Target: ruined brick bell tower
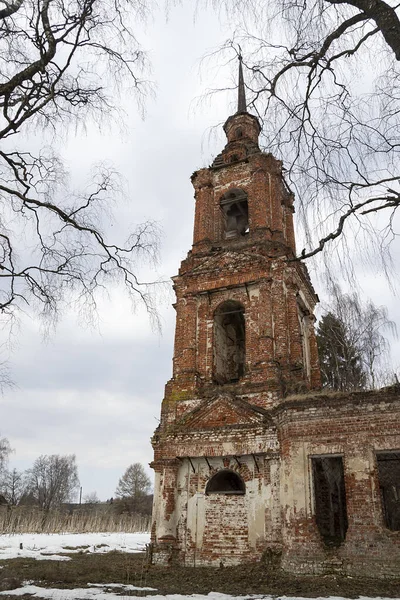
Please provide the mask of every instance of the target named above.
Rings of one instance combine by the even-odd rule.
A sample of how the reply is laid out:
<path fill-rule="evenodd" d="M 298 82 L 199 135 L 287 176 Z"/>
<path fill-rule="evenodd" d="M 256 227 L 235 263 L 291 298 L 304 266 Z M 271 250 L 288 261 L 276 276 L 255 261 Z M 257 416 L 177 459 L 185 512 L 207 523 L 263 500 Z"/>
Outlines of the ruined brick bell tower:
<path fill-rule="evenodd" d="M 223 124 L 228 143 L 209 168 L 201 169 L 192 175 L 196 203 L 193 245 L 173 282 L 176 295 L 176 328 L 172 379 L 167 383 L 161 411 L 161 420 L 153 438 L 155 481 L 152 540 L 154 562 L 165 563 L 175 559 L 185 564 L 230 564 L 258 556 L 267 548 L 280 543 L 279 472 L 279 442 L 271 412 L 280 400 L 289 394 L 318 388 L 320 381 L 313 312 L 317 299 L 304 264 L 295 260 L 295 241 L 293 223 L 293 197 L 282 176 L 282 163 L 259 148 L 260 123 L 256 117 L 247 112 L 241 60 L 239 66 L 238 110 Z"/>

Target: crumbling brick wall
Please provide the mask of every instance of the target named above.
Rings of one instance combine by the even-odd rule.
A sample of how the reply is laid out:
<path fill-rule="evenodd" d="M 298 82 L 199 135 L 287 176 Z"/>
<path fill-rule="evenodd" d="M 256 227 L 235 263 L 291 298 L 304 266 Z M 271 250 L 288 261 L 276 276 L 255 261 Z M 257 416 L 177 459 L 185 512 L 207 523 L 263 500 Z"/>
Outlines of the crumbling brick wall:
<path fill-rule="evenodd" d="M 400 450 L 400 391 L 398 386 L 379 391 L 306 395 L 288 397 L 269 410 L 256 409 L 256 414 L 245 409 L 246 403 L 228 396 L 224 399 L 214 399 L 192 412 L 173 433 L 161 435 L 156 444 L 156 462 L 161 472 L 155 490 L 163 499 L 154 515 L 157 526 L 152 539 L 157 543 L 164 534 L 164 542 L 174 550 L 176 559 L 187 565 L 219 565 L 260 559 L 266 550 L 282 551 L 282 568 L 293 573 L 337 574 L 384 577 L 397 576 L 400 568 L 400 531 L 390 531 L 385 520 L 380 492 L 377 456 Z M 327 543 L 318 527 L 316 511 L 315 482 L 312 465 L 316 457 L 340 457 L 343 462 L 347 528 L 344 539 L 336 544 Z M 214 474 L 225 469 L 236 471 L 246 484 L 246 492 L 243 496 L 207 495 L 207 484 Z M 160 550 L 157 561 L 166 563 L 171 555 Z"/>
<path fill-rule="evenodd" d="M 385 525 L 377 465 L 377 453 L 400 450 L 400 388 L 396 386 L 378 391 L 321 395 L 309 397 L 288 398 L 281 402 L 275 413 L 281 447 L 281 497 L 283 521 L 283 568 L 298 573 L 323 573 L 338 572 L 343 574 L 365 576 L 397 576 L 400 571 L 400 531 L 392 531 Z M 312 458 L 321 457 L 340 456 L 343 462 L 348 526 L 344 541 L 338 545 L 330 545 L 325 542 L 317 526 L 315 492 L 312 469 Z"/>

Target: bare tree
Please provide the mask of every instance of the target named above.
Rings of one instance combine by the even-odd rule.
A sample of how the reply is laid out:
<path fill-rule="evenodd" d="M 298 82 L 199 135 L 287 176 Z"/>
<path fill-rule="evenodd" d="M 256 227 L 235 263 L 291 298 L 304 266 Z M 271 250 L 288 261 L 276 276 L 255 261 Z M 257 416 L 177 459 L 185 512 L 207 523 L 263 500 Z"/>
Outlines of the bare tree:
<path fill-rule="evenodd" d="M 100 499 L 99 499 L 96 491 L 94 491 L 84 496 L 84 503 L 86 504 L 93 505 L 98 504 L 100 503 Z"/>
<path fill-rule="evenodd" d="M 15 468 L 10 471 L 6 471 L 3 477 L 1 488 L 1 492 L 9 504 L 13 506 L 17 506 L 24 495 L 27 489 L 28 484 L 25 472 L 18 472 Z"/>
<path fill-rule="evenodd" d="M 399 228 L 398 209 L 400 205 L 400 147 L 398 134 L 400 126 L 400 19 L 400 5 L 382 0 L 270 0 L 231 0 L 210 0 L 217 7 L 224 6 L 235 27 L 234 35 L 223 45 L 222 52 L 232 59 L 236 53 L 242 52 L 246 73 L 249 107 L 255 111 L 262 121 L 266 148 L 285 162 L 288 182 L 297 193 L 297 207 L 305 227 L 307 248 L 300 253 L 303 257 L 313 256 L 328 245 L 331 259 L 333 250 L 340 248 L 333 240 L 346 242 L 342 235 L 352 226 L 357 234 L 357 248 L 365 234 L 372 234 L 374 243 L 364 248 L 386 268 L 390 263 L 387 251 Z M 342 263 L 354 253 L 343 251 L 343 245 L 338 256 Z"/>
<path fill-rule="evenodd" d="M 133 229 L 126 244 L 110 239 L 104 228 L 108 208 L 118 192 L 118 178 L 112 168 L 99 167 L 85 190 L 78 194 L 69 188 L 65 168 L 60 157 L 51 149 L 37 149 L 37 131 L 47 131 L 57 138 L 72 124 L 86 124 L 89 118 L 100 122 L 111 114 L 116 107 L 113 101 L 121 87 L 132 90 L 141 104 L 149 84 L 141 78 L 146 62 L 132 28 L 146 16 L 146 1 L 140 0 L 2 0 L 0 14 L 0 136 L 2 143 L 0 153 L 0 312 L 12 318 L 19 309 L 30 306 L 35 313 L 54 319 L 64 304 L 74 300 L 88 313 L 96 307 L 96 292 L 110 285 L 110 281 L 121 281 L 132 297 L 143 301 L 151 315 L 155 314 L 149 287 L 138 279 L 138 260 L 155 259 L 157 252 L 157 226 L 148 221 Z"/>
<path fill-rule="evenodd" d="M 343 294 L 337 284 L 333 289 L 333 299 L 326 312 L 322 317 L 317 327 L 317 338 L 323 386 L 331 389 L 343 391 L 375 388 L 387 383 L 388 373 L 387 366 L 390 361 L 390 345 L 385 334 L 396 335 L 396 326 L 388 317 L 387 307 L 381 306 L 377 307 L 370 301 L 363 302 L 356 292 L 349 294 Z"/>
<path fill-rule="evenodd" d="M 122 504 L 123 509 L 128 510 L 131 512 L 141 512 L 147 503 L 145 503 L 151 487 L 151 483 L 150 479 L 145 472 L 143 466 L 139 463 L 134 463 L 127 468 L 124 474 L 120 479 L 116 488 L 115 495 Z"/>
<path fill-rule="evenodd" d="M 0 394 L 4 393 L 7 389 L 11 389 L 15 387 L 14 381 L 12 377 L 12 374 L 8 360 L 6 358 L 7 354 L 1 352 L 5 348 L 6 344 L 3 344 L 3 348 L 0 347 L 0 356 L 4 357 L 0 362 Z"/>
<path fill-rule="evenodd" d="M 38 503 L 39 507 L 47 511 L 73 499 L 76 494 L 79 487 L 79 481 L 75 455 L 59 456 L 61 455 L 41 455 L 34 463 L 32 468 L 29 472 L 29 489 Z"/>
<path fill-rule="evenodd" d="M 6 468 L 8 461 L 9 454 L 13 451 L 12 450 L 9 441 L 7 438 L 3 437 L 4 438 L 0 438 L 0 477 L 2 477 Z"/>

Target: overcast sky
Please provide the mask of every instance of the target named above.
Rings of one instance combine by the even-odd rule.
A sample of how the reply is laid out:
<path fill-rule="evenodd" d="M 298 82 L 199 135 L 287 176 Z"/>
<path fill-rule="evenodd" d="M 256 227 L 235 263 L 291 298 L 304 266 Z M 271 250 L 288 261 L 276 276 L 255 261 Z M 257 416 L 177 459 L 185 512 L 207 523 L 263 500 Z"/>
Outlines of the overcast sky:
<path fill-rule="evenodd" d="M 139 462 L 147 466 L 152 459 L 150 438 L 157 425 L 165 384 L 171 376 L 174 324 L 173 296 L 161 298 L 159 308 L 162 321 L 162 336 L 152 330 L 144 310 L 132 313 L 129 301 L 119 290 L 110 290 L 110 297 L 100 304 L 98 328 L 88 329 L 71 314 L 65 314 L 56 331 L 47 341 L 43 342 L 39 323 L 25 318 L 14 340 L 12 375 L 18 387 L 5 393 L 0 400 L 2 406 L 1 435 L 8 437 L 15 451 L 11 457 L 10 466 L 25 470 L 41 454 L 76 454 L 83 495 L 96 491 L 102 500 L 113 496 L 119 478 L 131 463 Z M 213 12 L 201 12 L 194 18 L 191 2 L 171 10 L 167 21 L 163 12 L 156 14 L 152 23 L 138 37 L 149 53 L 157 86 L 156 98 L 147 100 L 145 120 L 140 118 L 133 99 L 126 104 L 127 118 L 123 134 L 118 126 L 101 132 L 89 124 L 85 135 L 71 136 L 62 142 L 64 155 L 74 183 L 83 180 L 91 165 L 101 160 L 111 160 L 126 180 L 128 188 L 127 200 L 115 210 L 114 228 L 118 232 L 120 222 L 140 222 L 148 218 L 158 221 L 163 231 L 161 254 L 157 275 L 166 278 L 175 275 L 192 242 L 194 200 L 190 177 L 194 170 L 208 165 L 224 145 L 224 132 L 209 137 L 209 130 L 233 112 L 235 93 L 221 94 L 199 105 L 195 100 L 210 87 L 232 86 L 233 65 L 199 71 L 199 60 L 211 48 L 224 41 L 229 35 L 229 28 L 219 21 Z M 377 304 L 387 304 L 391 317 L 400 328 L 399 300 L 387 288 L 383 278 L 365 269 L 359 276 L 365 291 Z M 393 342 L 393 365 L 400 365 L 400 343 Z M 319 283 L 314 279 L 320 298 L 324 299 Z"/>

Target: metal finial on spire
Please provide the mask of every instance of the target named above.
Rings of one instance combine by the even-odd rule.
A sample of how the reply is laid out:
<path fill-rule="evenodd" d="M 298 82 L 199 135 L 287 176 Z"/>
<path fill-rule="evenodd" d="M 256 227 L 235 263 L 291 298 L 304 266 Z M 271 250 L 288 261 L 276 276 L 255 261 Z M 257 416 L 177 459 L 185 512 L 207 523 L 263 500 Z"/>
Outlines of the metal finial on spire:
<path fill-rule="evenodd" d="M 239 69 L 238 92 L 238 106 L 237 113 L 247 112 L 246 98 L 243 74 L 242 63 L 242 56 L 240 53 L 238 57 L 239 61 Z"/>

